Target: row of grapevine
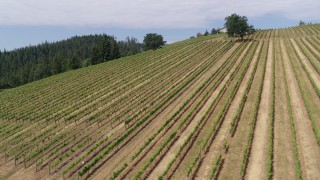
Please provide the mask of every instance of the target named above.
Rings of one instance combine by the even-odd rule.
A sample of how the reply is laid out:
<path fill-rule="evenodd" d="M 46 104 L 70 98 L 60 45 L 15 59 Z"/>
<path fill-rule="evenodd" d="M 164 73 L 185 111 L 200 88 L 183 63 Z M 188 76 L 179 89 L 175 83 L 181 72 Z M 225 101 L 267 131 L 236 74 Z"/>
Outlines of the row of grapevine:
<path fill-rule="evenodd" d="M 201 144 L 201 149 L 188 168 L 187 172 L 187 176 L 191 177 L 192 179 L 196 173 L 196 171 L 202 160 L 205 156 L 205 155 L 208 151 L 211 144 L 220 128 L 224 118 L 239 87 L 240 83 L 234 83 L 231 86 L 231 82 L 240 82 L 239 79 L 235 78 L 235 77 L 238 73 L 241 67 L 245 70 L 248 68 L 242 67 L 242 64 L 244 64 L 244 60 L 246 56 L 242 57 L 242 59 L 238 59 L 241 53 L 237 53 L 239 54 L 235 57 L 240 62 L 239 64 L 232 73 L 230 77 L 227 82 L 222 89 L 224 89 L 223 93 L 225 93 L 225 94 L 224 98 L 223 96 L 221 102 L 224 102 L 222 110 L 220 110 L 218 115 L 214 118 L 214 122 L 210 128 L 210 131 L 208 135 L 204 140 L 202 146 Z M 242 79 L 245 73 L 239 73 L 243 75 L 238 78 Z M 247 62 L 247 66 L 251 63 Z M 213 118 L 209 116 L 208 116 L 207 118 Z M 245 48 L 246 46 L 242 47 Z"/>
<path fill-rule="evenodd" d="M 299 154 L 297 140 L 297 134 L 295 124 L 293 118 L 293 112 L 291 102 L 291 98 L 289 92 L 289 88 L 287 79 L 287 75 L 285 71 L 284 59 L 284 55 L 285 51 L 282 46 L 280 41 L 279 40 L 279 44 L 281 56 L 281 63 L 283 71 L 284 78 L 285 84 L 286 94 L 287 102 L 287 106 L 289 113 L 290 120 L 290 124 L 292 135 L 293 147 L 295 162 L 295 170 L 296 178 L 298 179 L 302 179 L 301 165 L 299 157 Z"/>
<path fill-rule="evenodd" d="M 202 146 L 203 148 L 192 162 L 192 164 L 189 168 L 187 172 L 187 175 L 192 178 L 194 177 L 197 172 L 198 167 L 201 165 L 202 160 L 208 152 L 210 147 L 214 140 L 220 128 L 224 118 L 226 114 L 227 113 L 232 101 L 235 96 L 237 91 L 240 86 L 240 83 L 244 77 L 248 68 L 250 64 L 251 63 L 249 63 L 251 59 L 249 54 L 253 54 L 254 51 L 251 51 L 241 58 L 240 63 L 233 73 L 228 81 L 229 86 L 222 88 L 224 89 L 228 89 L 228 92 L 226 93 L 226 97 L 223 97 L 228 100 L 224 100 L 221 102 L 226 102 L 223 107 L 223 108 L 216 117 L 214 123 L 210 129 L 210 132 L 205 139 Z M 254 47 L 253 46 L 257 47 L 257 44 L 253 45 L 251 43 L 250 47 Z M 230 84 L 232 80 L 234 85 L 230 86 Z M 239 77 L 235 79 L 236 75 L 240 76 Z M 240 72 L 240 67 L 242 67 L 242 69 Z M 244 61 L 244 60 L 246 60 L 246 65 Z M 249 55 L 249 58 L 246 57 Z"/>

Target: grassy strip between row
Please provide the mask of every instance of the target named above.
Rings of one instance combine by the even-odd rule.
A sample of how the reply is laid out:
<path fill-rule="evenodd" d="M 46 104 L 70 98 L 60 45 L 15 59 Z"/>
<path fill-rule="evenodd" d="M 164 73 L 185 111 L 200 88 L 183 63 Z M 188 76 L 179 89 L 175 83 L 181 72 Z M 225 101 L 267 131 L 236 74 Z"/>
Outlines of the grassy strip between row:
<path fill-rule="evenodd" d="M 295 163 L 296 171 L 295 169 L 296 178 L 300 180 L 302 179 L 301 172 L 301 166 L 299 158 L 299 154 L 298 149 L 297 140 L 295 126 L 293 118 L 293 115 L 291 103 L 291 98 L 289 94 L 289 88 L 287 82 L 287 77 L 285 71 L 284 61 L 283 52 L 282 48 L 280 48 L 281 52 L 281 59 L 283 72 L 284 76 L 286 93 L 287 97 L 287 103 L 290 119 L 290 125 L 292 132 L 293 149 L 294 153 Z"/>
<path fill-rule="evenodd" d="M 305 64 L 303 63 L 301 63 L 303 68 L 305 71 L 308 77 L 314 88 L 317 93 L 317 94 L 320 99 L 320 90 L 318 86 L 316 84 L 314 80 L 311 76 L 311 72 L 309 72 L 306 68 Z M 294 49 L 295 51 L 297 50 L 295 49 Z M 296 52 L 295 52 L 296 54 L 298 53 Z"/>
<path fill-rule="evenodd" d="M 215 175 L 216 174 L 219 167 L 220 161 L 221 163 L 222 157 L 220 153 L 219 155 L 216 159 L 213 164 L 213 168 L 210 174 L 210 179 L 213 179 Z"/>
<path fill-rule="evenodd" d="M 201 149 L 190 165 L 188 167 L 187 172 L 187 176 L 190 176 L 191 173 L 195 173 L 194 168 L 199 165 L 200 159 L 203 158 L 200 156 L 203 156 L 203 151 L 207 151 L 209 143 L 208 145 L 208 143 L 214 135 L 214 132 L 218 131 L 216 129 L 216 127 L 220 124 L 226 113 L 231 104 L 231 102 L 236 94 L 237 91 L 240 85 L 240 83 L 244 76 L 246 71 L 247 70 L 250 63 L 248 63 L 246 67 L 243 70 L 240 76 L 240 79 L 235 86 L 235 88 L 232 88 L 232 92 L 227 94 L 230 94 L 228 101 L 225 106 L 224 108 L 219 114 L 216 119 L 214 124 L 213 125 L 210 130 L 210 132 L 203 143 L 201 145 Z M 228 85 L 229 85 L 241 66 L 244 61 L 241 61 L 241 62 L 237 68 L 235 70 L 230 77 L 230 78 L 226 84 L 222 89 L 226 89 Z M 236 60 L 241 54 L 241 52 L 240 51 L 238 55 L 237 53 Z M 246 48 L 248 44 L 247 44 L 242 48 L 244 49 Z M 247 54 L 242 58 L 244 59 L 249 54 Z"/>
<path fill-rule="evenodd" d="M 305 56 L 307 60 L 311 63 L 312 67 L 318 72 L 319 75 L 320 73 L 320 67 L 316 64 L 318 63 L 314 61 L 314 59 L 318 59 L 320 57 L 312 57 L 313 53 L 312 55 L 312 50 L 311 52 L 311 56 L 303 46 L 304 45 L 308 47 L 306 44 L 304 44 L 303 40 L 301 45 L 301 42 L 298 40 L 294 41 L 296 42 L 301 51 Z M 298 53 L 297 56 L 301 59 Z M 295 51 L 298 51 L 295 49 L 294 47 Z M 294 40 L 290 41 L 291 42 Z"/>
<path fill-rule="evenodd" d="M 246 67 L 243 70 L 240 76 L 240 80 L 238 81 L 237 82 L 234 88 L 232 88 L 232 92 L 226 94 L 229 94 L 228 100 L 223 109 L 219 114 L 214 122 L 215 122 L 211 128 L 209 133 L 205 140 L 201 145 L 200 150 L 197 155 L 192 162 L 188 167 L 187 172 L 187 176 L 190 176 L 191 173 L 195 173 L 194 168 L 196 167 L 194 166 L 199 166 L 200 159 L 202 159 L 204 155 L 203 151 L 207 151 L 209 147 L 208 144 L 209 146 L 208 142 L 213 139 L 212 138 L 217 130 L 216 128 L 221 124 L 222 120 L 225 116 L 230 106 L 232 101 L 235 96 L 238 89 L 247 69 L 248 69 L 250 63 L 248 63 Z M 243 62 L 243 60 L 241 60 L 241 62 L 239 65 L 232 74 L 230 78 L 227 83 L 226 83 L 222 89 L 226 89 L 229 85 L 237 73 L 241 66 Z M 248 43 L 247 43 L 235 57 L 237 60 L 241 54 L 242 51 L 247 47 Z M 242 59 L 246 58 L 249 53 L 246 53 L 244 57 Z M 253 46 L 255 47 L 254 49 L 258 46 Z M 221 156 L 220 154 L 220 158 L 221 160 Z M 252 43 L 250 46 L 251 47 Z"/>
<path fill-rule="evenodd" d="M 272 92 L 272 99 L 271 106 L 270 119 L 270 121 L 271 119 L 269 127 L 270 125 L 269 131 L 270 129 L 269 140 L 268 154 L 267 161 L 267 179 L 270 180 L 272 179 L 273 173 L 273 159 L 274 137 L 274 130 L 275 112 L 275 46 L 274 41 L 272 41 L 273 45 L 273 49 L 272 64 L 272 88 L 271 86 Z"/>
<path fill-rule="evenodd" d="M 266 62 L 267 64 L 266 58 L 268 57 L 263 57 L 264 60 L 263 67 L 262 79 L 259 85 L 258 96 L 254 106 L 255 106 L 253 114 L 254 114 L 253 120 L 250 123 L 249 137 L 247 140 L 243 155 L 242 160 L 240 173 L 240 177 L 244 178 L 244 176 L 245 176 L 249 158 L 251 151 L 252 144 L 254 136 L 254 132 L 258 115 L 260 100 L 261 102 L 262 88 L 263 90 L 264 79 L 266 71 Z M 258 59 L 262 60 L 261 59 L 261 56 L 263 49 L 264 46 L 266 45 L 267 49 L 265 55 L 269 54 L 268 53 L 268 46 L 269 42 L 265 43 L 263 42 L 262 48 L 259 54 Z"/>
<path fill-rule="evenodd" d="M 214 78 L 220 70 L 218 70 L 210 76 L 196 91 L 192 94 L 190 98 L 185 101 L 183 105 L 179 108 L 179 110 L 174 113 L 161 127 L 160 129 L 149 138 L 148 139 L 145 143 L 131 158 L 130 162 L 132 163 L 142 152 L 165 128 L 184 110 L 191 101 L 199 92 L 203 91 L 203 89 L 206 85 L 208 83 L 212 80 L 213 76 Z M 117 170 L 114 172 L 110 178 L 110 179 L 114 179 L 118 177 L 122 172 L 125 168 L 123 166 L 127 166 L 125 164 Z M 158 154 L 159 153 L 155 153 L 154 155 L 156 158 L 156 154 Z M 188 117 L 191 117 L 191 113 L 192 114 L 191 112 Z M 180 126 L 181 127 L 184 123 L 181 123 Z M 142 172 L 138 173 L 138 174 L 142 175 Z M 229 45 L 232 46 L 233 44 L 233 43 Z M 150 163 L 152 162 L 148 163 L 146 164 L 152 164 Z M 210 87 L 213 88 L 214 86 Z M 200 104 L 201 103 L 197 104 L 200 105 Z M 164 145 L 163 149 L 165 147 Z"/>
<path fill-rule="evenodd" d="M 241 101 L 239 106 L 234 117 L 233 118 L 230 124 L 230 127 L 229 132 L 231 135 L 232 136 L 234 135 L 237 127 L 238 122 L 243 111 L 243 109 L 247 99 L 249 90 L 250 90 L 252 82 L 253 82 L 254 75 L 256 71 L 258 62 L 257 64 L 256 62 L 256 66 L 254 66 L 254 69 L 252 74 L 251 75 L 249 80 L 246 85 L 246 88 L 241 98 Z M 254 50 L 249 58 L 252 59 L 254 55 Z M 259 53 L 258 57 L 259 57 L 261 53 L 262 45 L 259 50 Z M 257 44 L 254 48 L 255 51 L 257 49 Z M 247 66 L 247 70 L 249 67 L 250 66 Z M 245 73 L 244 71 L 243 73 Z"/>
<path fill-rule="evenodd" d="M 137 122 L 124 133 L 120 138 L 113 142 L 102 152 L 90 163 L 80 170 L 78 174 L 81 176 L 85 174 L 87 172 L 96 164 L 103 159 L 104 156 L 106 155 L 117 146 L 127 137 L 136 129 L 145 122 L 153 115 L 164 105 L 177 94 L 192 81 L 198 76 L 196 75 L 195 75 L 185 83 L 177 90 L 171 94 L 170 93 L 169 97 L 164 100 L 159 104 L 145 116 Z M 199 74 L 202 72 L 201 71 L 197 73 Z"/>
<path fill-rule="evenodd" d="M 310 43 L 316 50 L 318 48 L 313 46 L 315 45 L 307 38 L 303 39 L 301 37 L 301 42 L 306 46 L 304 47 L 308 47 L 307 48 L 312 54 L 315 58 L 316 60 L 320 61 L 320 56 L 316 53 L 318 52 L 316 52 L 309 46 L 310 45 L 306 43 L 306 41 Z"/>
<path fill-rule="evenodd" d="M 214 83 L 205 94 L 202 98 L 193 109 L 187 116 L 179 125 L 178 129 L 174 132 L 176 133 L 183 128 L 183 127 L 196 111 L 200 106 L 203 101 L 205 100 L 212 88 L 214 88 L 216 85 L 216 83 Z M 139 179 L 143 173 L 151 164 L 162 151 L 166 146 L 161 146 L 156 153 L 154 153 L 152 157 L 149 160 L 138 173 L 134 176 L 134 179 Z M 199 91 L 206 85 L 204 84 L 208 83 L 211 78 L 215 76 L 215 74 L 219 71 L 216 71 L 216 72 L 212 74 L 210 78 L 207 79 L 206 83 L 205 83 L 199 88 L 196 90 Z M 166 141 L 166 143 L 164 144 L 168 145 L 171 140 L 170 138 L 170 141 Z M 196 93 L 193 95 L 194 96 Z M 181 147 L 180 148 L 181 150 Z"/>
<path fill-rule="evenodd" d="M 318 128 L 317 127 L 316 122 L 313 115 L 312 114 L 310 105 L 306 96 L 306 91 L 305 89 L 306 87 L 302 85 L 300 78 L 302 77 L 298 76 L 296 68 L 294 68 L 295 63 L 291 60 L 292 67 L 294 71 L 295 76 L 297 80 L 300 91 L 301 91 L 304 102 L 305 105 L 307 110 L 308 116 L 311 121 L 313 131 L 317 141 L 318 145 L 320 145 L 320 133 Z M 296 55 L 300 61 L 303 67 L 304 65 L 301 61 L 300 57 L 299 57 L 295 48 L 293 47 L 292 47 Z M 293 45 L 291 40 L 291 45 Z M 308 74 L 307 72 L 306 74 Z"/>
<path fill-rule="evenodd" d="M 201 124 L 203 122 L 207 121 L 207 120 L 212 109 L 218 98 L 216 98 L 212 104 L 210 106 L 197 125 L 192 132 L 184 142 L 175 156 L 168 165 L 165 171 L 160 175 L 159 179 L 163 179 L 166 176 L 170 169 L 173 164 L 180 155 L 183 150 L 187 145 L 192 138 L 194 134 L 194 133 L 198 133 L 199 133 L 198 128 Z M 227 105 L 230 105 L 235 93 L 237 89 L 238 88 L 234 88 L 233 91 L 234 92 L 229 94 L 228 100 L 225 104 L 224 108 L 219 114 L 214 122 L 215 122 L 211 129 L 210 130 L 211 133 L 210 134 L 214 132 L 215 131 L 217 126 L 221 120 L 229 106 Z M 222 87 L 223 91 L 220 91 L 217 97 L 221 97 L 226 91 L 228 83 L 229 85 L 230 80 L 229 78 L 229 81 Z M 204 145 L 209 141 L 210 137 L 211 136 L 208 136 L 205 141 L 205 143 Z M 200 152 L 196 158 L 197 159 L 199 159 L 201 154 Z M 234 53 L 229 57 L 233 57 L 235 55 Z M 229 72 L 229 71 L 230 66 L 226 72 Z M 198 161 L 196 160 L 195 159 L 194 164 Z M 205 125 L 203 124 L 202 124 L 201 128 Z M 196 137 L 198 135 L 197 134 L 194 136 Z M 203 149 L 203 144 L 202 147 Z"/>
<path fill-rule="evenodd" d="M 84 158 L 84 156 L 82 156 L 82 157 L 78 159 L 75 163 L 72 163 L 69 167 L 68 165 L 67 169 L 64 170 L 64 173 L 68 172 L 71 168 L 72 168 Z M 159 99 L 163 98 L 163 94 L 159 95 L 162 96 L 157 98 Z M 165 93 L 169 93 L 169 89 L 168 91 L 167 89 Z M 175 85 L 172 87 L 176 87 L 178 85 Z M 93 147 L 96 149 L 97 147 L 98 146 Z M 189 76 L 188 74 L 187 78 Z M 91 149 L 90 152 L 92 152 Z M 86 156 L 89 154 L 85 155 Z M 154 100 L 153 102 L 155 102 Z"/>

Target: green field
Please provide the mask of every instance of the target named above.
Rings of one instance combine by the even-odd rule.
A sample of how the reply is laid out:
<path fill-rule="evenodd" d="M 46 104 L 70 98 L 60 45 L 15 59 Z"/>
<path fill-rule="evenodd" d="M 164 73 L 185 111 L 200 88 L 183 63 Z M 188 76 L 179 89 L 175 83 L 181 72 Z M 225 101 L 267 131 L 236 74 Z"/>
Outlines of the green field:
<path fill-rule="evenodd" d="M 222 34 L 206 36 L 170 44 L 154 51 L 150 51 L 77 70 L 67 72 L 12 89 L 0 92 L 0 179 L 59 179 L 63 178 L 78 179 L 215 179 L 320 179 L 320 25 L 306 25 L 287 29 L 261 30 L 241 41 L 226 37 Z"/>

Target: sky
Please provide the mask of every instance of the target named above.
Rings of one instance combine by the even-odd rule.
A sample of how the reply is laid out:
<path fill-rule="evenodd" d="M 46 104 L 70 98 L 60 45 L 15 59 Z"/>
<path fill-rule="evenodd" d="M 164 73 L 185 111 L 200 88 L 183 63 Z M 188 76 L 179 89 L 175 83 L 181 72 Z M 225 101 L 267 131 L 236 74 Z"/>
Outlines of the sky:
<path fill-rule="evenodd" d="M 0 50 L 10 50 L 24 46 L 33 45 L 47 41 L 52 42 L 69 38 L 76 35 L 101 34 L 103 33 L 116 36 L 118 40 L 123 40 L 128 36 L 138 38 L 141 42 L 146 33 L 158 33 L 164 36 L 165 40 L 170 43 L 186 39 L 194 35 L 198 32 L 204 33 L 206 29 L 209 31 L 213 28 L 218 28 L 223 27 L 225 17 L 234 13 L 248 17 L 249 23 L 260 29 L 281 28 L 289 27 L 298 25 L 300 20 L 307 22 L 320 23 L 320 0 L 247 0 L 243 1 L 235 0 L 44 0 L 0 0 Z"/>

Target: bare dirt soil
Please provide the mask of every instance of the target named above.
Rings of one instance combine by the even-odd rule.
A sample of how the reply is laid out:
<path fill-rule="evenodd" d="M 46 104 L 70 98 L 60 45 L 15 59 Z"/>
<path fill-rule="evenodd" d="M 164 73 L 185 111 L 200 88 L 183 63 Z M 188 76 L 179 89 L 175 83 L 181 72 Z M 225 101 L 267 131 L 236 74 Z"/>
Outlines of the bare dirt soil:
<path fill-rule="evenodd" d="M 302 62 L 305 66 L 308 72 L 310 72 L 310 74 L 313 80 L 317 86 L 318 87 L 320 88 L 320 76 L 317 71 L 313 68 L 310 62 L 298 46 L 296 42 L 292 39 L 289 40 L 293 43 L 294 48 L 297 52 L 300 59 L 301 59 L 301 64 Z"/>
<path fill-rule="evenodd" d="M 316 179 L 320 177 L 320 150 L 312 130 L 310 119 L 308 117 L 307 111 L 303 101 L 303 99 L 293 72 L 288 55 L 284 50 L 283 55 L 285 68 L 285 72 L 287 77 L 287 82 L 289 87 L 292 107 L 293 111 L 294 120 L 297 133 L 299 152 L 303 167 L 303 175 L 307 179 Z M 280 39 L 281 49 L 285 49 L 284 41 Z"/>
<path fill-rule="evenodd" d="M 282 68 L 279 45 L 277 40 L 275 49 L 276 53 L 275 66 L 275 110 L 274 133 L 274 179 L 286 179 L 290 180 L 296 178 L 295 173 L 295 161 L 293 151 L 293 145 L 292 138 L 293 134 L 291 130 L 290 123 L 290 119 L 288 109 L 284 78 L 283 74 L 284 69 Z"/>
<path fill-rule="evenodd" d="M 233 137 L 227 141 L 229 145 L 229 149 L 226 155 L 225 154 L 225 159 L 222 170 L 220 171 L 219 178 L 226 179 L 238 179 L 240 175 L 241 163 L 245 144 L 249 134 L 249 129 L 251 121 L 254 117 L 253 110 L 255 107 L 255 102 L 257 99 L 257 94 L 259 90 L 258 86 L 259 84 L 259 79 L 262 79 L 263 74 L 262 73 L 263 63 L 259 55 L 262 50 L 261 47 L 264 42 L 260 41 L 252 59 L 253 66 L 257 66 L 256 74 L 254 76 L 253 82 L 248 94 L 248 98 L 244 106 L 243 111 L 240 118 L 237 129 Z"/>
<path fill-rule="evenodd" d="M 114 163 L 107 163 L 94 174 L 96 175 L 92 178 L 95 179 L 99 179 L 107 177 L 111 175 L 112 171 L 114 171 L 117 166 L 118 163 L 124 162 L 128 160 L 133 154 L 133 153 L 137 151 L 140 146 L 144 143 L 141 139 L 146 139 L 146 137 L 150 137 L 155 131 L 159 126 L 159 122 L 162 122 L 166 117 L 170 117 L 173 113 L 175 113 L 188 97 L 207 79 L 217 68 L 218 67 L 222 65 L 223 61 L 219 59 L 219 61 L 216 65 L 212 67 L 206 72 L 186 91 L 173 102 L 145 128 L 140 132 L 139 132 L 138 136 L 128 143 L 125 148 L 121 148 L 117 153 L 116 157 L 110 159 L 109 161 Z M 235 48 L 235 46 L 231 48 L 231 49 Z"/>
<path fill-rule="evenodd" d="M 247 82 L 249 78 L 249 73 L 250 75 L 253 70 L 253 64 L 256 62 L 252 62 L 252 65 L 249 67 L 248 72 L 245 76 L 233 101 L 232 102 L 228 112 L 220 129 L 215 140 L 213 142 L 209 149 L 209 151 L 203 161 L 196 176 L 201 179 L 204 178 L 204 179 L 209 178 L 210 172 L 214 159 L 217 155 L 219 151 L 220 151 L 224 141 L 229 134 L 228 130 L 230 126 L 231 121 L 240 103 L 242 95 L 245 90 Z M 247 52 L 250 45 L 248 45 L 248 46 L 241 55 L 238 59 L 237 62 L 234 67 L 236 67 L 238 63 L 239 64 L 246 52 Z M 235 70 L 231 70 L 232 72 Z"/>
<path fill-rule="evenodd" d="M 197 114 L 195 117 L 179 138 L 170 149 L 160 162 L 152 172 L 149 177 L 149 179 L 156 179 L 165 169 L 169 163 L 174 157 L 176 153 L 184 142 L 185 140 L 188 136 L 193 130 L 202 117 L 206 112 L 212 103 L 217 97 L 218 93 L 222 90 L 223 85 L 222 84 L 224 83 L 220 83 L 220 84 L 216 91 L 214 91 L 210 98 L 207 101 L 202 108 Z M 235 44 L 229 51 L 223 55 L 220 59 L 221 59 L 223 63 L 239 45 L 240 44 Z"/>
<path fill-rule="evenodd" d="M 271 86 L 272 88 L 272 65 L 273 45 L 271 40 L 269 43 L 267 60 L 265 76 L 260 105 L 259 106 L 258 117 L 254 133 L 254 137 L 251 152 L 251 156 L 249 159 L 249 163 L 247 171 L 247 178 L 252 180 L 257 179 L 266 179 L 266 166 L 267 158 L 266 160 L 268 149 L 268 134 L 270 119 L 272 91 Z"/>

